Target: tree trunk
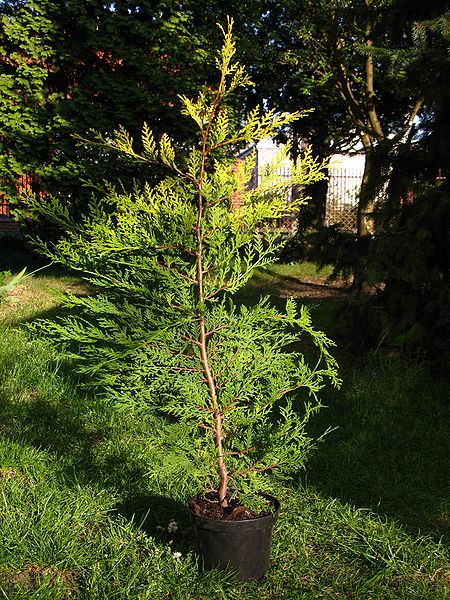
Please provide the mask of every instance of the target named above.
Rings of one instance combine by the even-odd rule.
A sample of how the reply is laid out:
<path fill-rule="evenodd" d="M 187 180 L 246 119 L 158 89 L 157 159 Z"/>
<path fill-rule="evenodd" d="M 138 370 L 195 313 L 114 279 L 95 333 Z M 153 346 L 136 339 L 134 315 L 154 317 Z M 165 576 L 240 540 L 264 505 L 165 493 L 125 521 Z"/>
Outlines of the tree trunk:
<path fill-rule="evenodd" d="M 307 227 L 317 228 L 323 225 L 325 221 L 327 192 L 328 190 L 328 179 L 322 180 L 310 185 L 304 190 L 307 196 L 311 198 L 308 203 L 300 212 L 299 229 Z"/>
<path fill-rule="evenodd" d="M 364 286 L 365 276 L 365 253 L 367 250 L 369 240 L 374 233 L 374 225 L 373 212 L 375 207 L 377 188 L 376 182 L 378 169 L 377 168 L 378 164 L 375 155 L 375 149 L 369 136 L 363 136 L 363 142 L 365 153 L 365 162 L 363 176 L 360 189 L 357 213 L 357 239 L 355 252 L 356 256 L 352 288 L 362 290 Z"/>
<path fill-rule="evenodd" d="M 376 167 L 375 152 L 373 146 L 365 144 L 365 162 L 363 176 L 359 196 L 357 218 L 357 237 L 360 238 L 373 235 L 374 231 L 374 223 L 372 215 L 375 207 L 376 181 L 375 183 L 376 173 Z"/>

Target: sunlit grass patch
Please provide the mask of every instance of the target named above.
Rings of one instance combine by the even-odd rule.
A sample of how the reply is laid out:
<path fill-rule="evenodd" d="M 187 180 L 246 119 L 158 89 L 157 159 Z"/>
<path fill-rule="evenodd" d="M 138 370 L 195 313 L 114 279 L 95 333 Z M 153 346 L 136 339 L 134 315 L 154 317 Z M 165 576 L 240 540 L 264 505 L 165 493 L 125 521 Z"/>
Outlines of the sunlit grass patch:
<path fill-rule="evenodd" d="M 77 295 L 86 295 L 90 291 L 88 285 L 79 278 L 68 275 L 47 275 L 37 274 L 27 279 L 6 295 L 0 306 L 0 323 L 6 325 L 17 325 L 23 322 L 32 320 L 38 317 L 45 317 L 60 306 L 61 301 L 59 294 L 63 292 L 70 292 Z"/>

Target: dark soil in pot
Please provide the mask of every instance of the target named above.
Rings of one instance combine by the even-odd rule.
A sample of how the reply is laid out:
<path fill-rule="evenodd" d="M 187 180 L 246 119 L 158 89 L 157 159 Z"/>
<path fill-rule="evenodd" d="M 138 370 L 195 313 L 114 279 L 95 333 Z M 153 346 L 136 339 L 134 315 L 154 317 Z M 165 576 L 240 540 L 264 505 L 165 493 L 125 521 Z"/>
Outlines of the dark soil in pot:
<path fill-rule="evenodd" d="M 257 515 L 245 507 L 234 501 L 230 501 L 230 506 L 224 509 L 219 506 L 217 498 L 214 494 L 208 494 L 204 497 L 194 497 L 190 499 L 188 505 L 194 525 L 197 547 L 201 557 L 203 569 L 208 570 L 216 567 L 221 568 L 230 568 L 236 572 L 237 578 L 244 581 L 249 580 L 260 580 L 265 574 L 269 566 L 270 549 L 273 525 L 277 517 L 279 509 L 278 499 L 264 494 L 272 510 Z"/>
<path fill-rule="evenodd" d="M 188 506 L 190 510 L 197 516 L 216 520 L 235 521 L 253 519 L 266 516 L 272 514 L 271 509 L 264 512 L 256 513 L 241 505 L 238 499 L 230 499 L 227 507 L 223 508 L 218 504 L 217 493 L 211 492 L 202 497 L 198 496 L 190 499 Z M 273 504 L 272 499 L 268 497 L 268 504 L 272 506 L 273 512 L 277 509 Z"/>

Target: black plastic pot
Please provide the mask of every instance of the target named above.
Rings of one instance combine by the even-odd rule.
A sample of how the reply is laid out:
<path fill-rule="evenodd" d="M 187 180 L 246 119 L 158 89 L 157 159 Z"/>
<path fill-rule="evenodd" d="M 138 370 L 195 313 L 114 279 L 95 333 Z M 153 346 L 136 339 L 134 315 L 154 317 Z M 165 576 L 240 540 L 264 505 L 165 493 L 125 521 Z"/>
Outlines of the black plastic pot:
<path fill-rule="evenodd" d="M 209 570 L 216 567 L 221 568 L 230 568 L 235 571 L 238 579 L 242 581 L 259 580 L 263 578 L 269 566 L 270 551 L 273 525 L 278 515 L 280 504 L 276 498 L 263 494 L 272 504 L 274 512 L 265 516 L 239 521 L 226 521 L 210 519 L 195 515 L 189 508 L 194 525 L 197 548 L 202 560 L 203 570 Z"/>

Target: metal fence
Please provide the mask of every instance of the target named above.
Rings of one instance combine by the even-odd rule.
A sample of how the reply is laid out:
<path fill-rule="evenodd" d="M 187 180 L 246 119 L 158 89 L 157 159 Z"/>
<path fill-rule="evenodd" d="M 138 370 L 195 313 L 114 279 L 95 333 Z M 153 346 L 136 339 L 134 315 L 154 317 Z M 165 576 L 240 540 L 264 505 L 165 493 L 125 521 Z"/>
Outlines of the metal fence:
<path fill-rule="evenodd" d="M 341 168 L 337 169 L 330 169 L 329 174 L 328 188 L 326 205 L 325 220 L 325 225 L 339 224 L 344 230 L 356 232 L 357 224 L 357 209 L 359 192 L 363 175 L 363 170 L 354 168 Z"/>
<path fill-rule="evenodd" d="M 356 232 L 358 195 L 363 173 L 362 169 L 336 168 L 329 171 L 329 177 L 325 216 L 325 225 L 338 224 L 346 230 Z M 276 170 L 276 178 L 286 184 L 286 203 L 290 204 L 298 191 L 289 185 L 291 177 L 291 165 L 285 165 Z M 39 192 L 39 180 L 32 175 L 22 175 L 17 182 L 17 191 L 33 190 Z M 278 220 L 280 221 L 276 224 L 288 234 L 295 233 L 297 226 L 297 215 Z M 0 191 L 0 221 L 10 220 L 10 207 L 6 195 Z M 262 171 L 255 172 L 250 187 L 255 187 L 261 183 Z"/>
<path fill-rule="evenodd" d="M 326 202 L 324 224 L 327 225 L 339 224 L 341 228 L 347 231 L 356 232 L 357 226 L 357 209 L 359 192 L 363 175 L 363 169 L 353 168 L 335 168 L 329 170 L 328 188 Z M 296 191 L 293 187 L 289 186 L 289 181 L 291 177 L 291 171 L 290 167 L 284 167 L 277 170 L 277 176 L 286 182 L 287 186 L 286 193 L 286 201 L 289 204 L 295 196 Z M 279 220 L 278 225 L 287 233 L 295 233 L 297 226 L 297 215 Z M 258 177 L 254 177 L 252 184 L 252 188 L 261 182 L 261 174 L 258 173 Z"/>
<path fill-rule="evenodd" d="M 351 166 L 343 164 L 329 169 L 328 176 L 328 188 L 324 212 L 324 225 L 339 224 L 344 230 L 356 232 L 357 226 L 357 208 L 359 193 L 363 176 L 363 168 L 359 163 L 357 167 L 354 162 Z M 279 150 L 277 145 L 269 145 L 257 149 L 256 160 L 256 168 L 249 186 L 256 187 L 260 184 L 262 171 L 270 165 Z M 294 197 L 301 191 L 289 186 L 291 175 L 292 164 L 290 159 L 286 158 L 276 169 L 276 176 L 287 183 L 286 198 L 287 203 L 291 202 Z M 297 217 L 283 219 L 279 225 L 288 233 L 295 232 L 297 224 Z M 311 203 L 318 200 L 312 198 Z"/>

